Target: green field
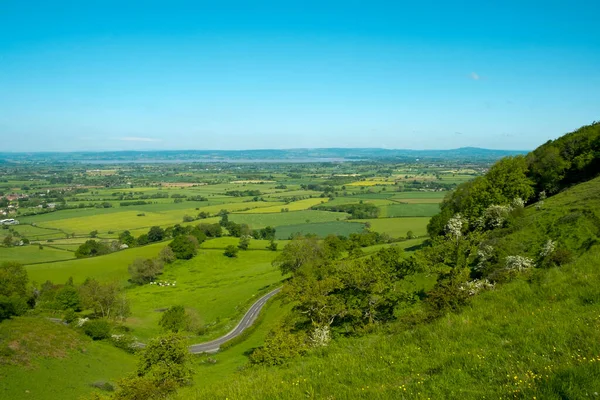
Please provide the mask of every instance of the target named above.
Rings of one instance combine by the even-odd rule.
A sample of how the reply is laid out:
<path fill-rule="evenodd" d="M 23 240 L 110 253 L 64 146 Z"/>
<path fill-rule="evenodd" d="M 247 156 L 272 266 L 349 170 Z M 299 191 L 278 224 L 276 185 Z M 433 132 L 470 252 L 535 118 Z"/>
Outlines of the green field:
<path fill-rule="evenodd" d="M 421 236 L 428 234 L 426 228 L 430 218 L 428 217 L 402 217 L 398 218 L 390 218 L 370 219 L 352 220 L 363 223 L 368 222 L 371 226 L 370 230 L 375 232 L 384 233 L 394 238 L 406 237 L 408 230 L 412 231 L 414 235 Z"/>
<path fill-rule="evenodd" d="M 247 251 L 240 251 L 237 258 L 224 257 L 222 250 L 201 249 L 193 259 L 186 261 L 178 261 L 166 267 L 164 274 L 159 277 L 160 280 L 176 281 L 176 287 L 160 287 L 156 285 L 145 285 L 128 289 L 127 293 L 131 303 L 132 317 L 125 323 L 132 328 L 135 335 L 141 338 L 149 338 L 159 334 L 158 320 L 162 314 L 157 311 L 174 305 L 181 305 L 196 310 L 202 324 L 215 325 L 211 331 L 213 336 L 233 328 L 237 320 L 256 297 L 260 290 L 276 283 L 282 279 L 281 272 L 270 264 L 277 253 L 265 250 Z"/>
<path fill-rule="evenodd" d="M 309 234 L 313 234 L 319 237 L 325 237 L 330 234 L 337 235 L 348 236 L 352 233 L 358 233 L 363 232 L 365 227 L 364 224 L 357 222 L 333 221 L 332 222 L 301 224 L 280 226 L 276 228 L 276 239 L 289 239 L 291 235 L 299 233 L 303 235 Z"/>
<path fill-rule="evenodd" d="M 327 202 L 329 198 L 310 198 L 289 203 L 285 204 L 278 204 L 273 206 L 267 207 L 258 208 L 246 211 L 243 213 L 276 213 L 280 212 L 284 208 L 293 211 L 306 210 L 313 206 Z"/>
<path fill-rule="evenodd" d="M 74 253 L 64 250 L 56 249 L 44 246 L 42 250 L 39 249 L 38 245 L 25 245 L 27 246 L 22 246 L 6 248 L 0 248 L 0 262 L 7 261 L 17 261 L 22 264 L 27 265 L 27 264 L 51 262 L 59 260 L 67 260 L 75 258 Z"/>
<path fill-rule="evenodd" d="M 231 237 L 221 237 L 208 240 L 204 242 L 200 245 L 200 248 L 209 249 L 224 249 L 226 246 L 231 245 L 237 246 L 240 240 L 239 238 Z M 249 250 L 265 250 L 268 245 L 270 244 L 270 240 L 261 240 L 251 239 L 249 245 Z M 282 249 L 288 241 L 286 240 L 276 240 L 275 242 L 279 245 L 278 250 Z"/>
<path fill-rule="evenodd" d="M 345 213 L 310 210 L 292 211 L 283 213 L 261 214 L 233 214 L 229 215 L 229 220 L 239 224 L 248 224 L 251 228 L 256 229 L 262 228 L 268 226 L 278 227 L 284 225 L 292 225 L 304 223 L 310 223 L 327 222 L 347 219 L 349 214 Z"/>
<path fill-rule="evenodd" d="M 396 204 L 392 205 L 383 206 L 379 207 L 380 211 L 380 218 L 397 217 L 430 217 L 439 213 L 439 204 Z"/>
<path fill-rule="evenodd" d="M 128 272 L 127 267 L 136 257 L 149 258 L 157 256 L 161 248 L 168 244 L 165 242 L 145 246 L 128 249 L 102 256 L 51 263 L 32 265 L 27 267 L 30 281 L 44 282 L 48 280 L 58 283 L 65 283 L 69 277 L 73 277 L 76 283 L 82 283 L 87 277 L 91 277 L 104 281 L 110 281 L 114 280 L 121 281 L 128 279 Z M 59 250 L 55 251 L 67 254 L 72 257 L 73 253 Z M 46 247 L 41 251 L 47 251 Z M 0 254 L 5 250 L 1 249 Z"/>

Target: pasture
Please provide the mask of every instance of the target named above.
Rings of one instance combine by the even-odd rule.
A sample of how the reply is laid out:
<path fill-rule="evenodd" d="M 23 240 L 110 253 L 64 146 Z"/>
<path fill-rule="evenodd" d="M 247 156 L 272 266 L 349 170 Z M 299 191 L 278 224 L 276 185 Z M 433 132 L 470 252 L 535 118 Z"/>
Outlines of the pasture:
<path fill-rule="evenodd" d="M 281 272 L 270 264 L 278 253 L 265 250 L 240 251 L 237 258 L 229 258 L 223 255 L 223 250 L 200 249 L 197 256 L 187 261 L 180 260 L 165 267 L 165 272 L 158 278 L 161 280 L 176 281 L 176 286 L 162 287 L 155 285 L 148 285 L 131 287 L 126 291 L 131 303 L 132 317 L 127 320 L 126 325 L 132 328 L 135 336 L 146 339 L 155 336 L 160 332 L 158 322 L 161 316 L 161 311 L 173 305 L 182 305 L 196 312 L 201 323 L 211 327 L 210 334 L 215 336 L 232 328 L 261 290 L 282 280 Z"/>
<path fill-rule="evenodd" d="M 332 222 L 312 223 L 278 226 L 276 229 L 276 239 L 288 239 L 295 234 L 302 234 L 300 235 L 312 234 L 317 236 L 323 238 L 331 234 L 336 235 L 348 236 L 352 233 L 359 233 L 364 231 L 365 225 L 359 222 L 331 221 Z"/>
<path fill-rule="evenodd" d="M 127 267 L 135 258 L 149 258 L 156 257 L 161 249 L 168 244 L 166 242 L 162 242 L 141 247 L 137 247 L 120 251 L 103 256 L 32 265 L 27 266 L 27 269 L 30 281 L 36 281 L 39 283 L 49 280 L 56 283 L 63 283 L 67 281 L 69 277 L 73 277 L 74 281 L 79 284 L 83 282 L 88 277 L 97 279 L 101 281 L 118 281 L 125 282 L 128 278 L 128 272 Z M 60 250 L 54 250 L 59 252 L 72 255 L 72 253 Z M 8 249 L 1 249 L 0 254 L 1 254 Z M 49 248 L 45 248 L 41 251 L 49 250 Z"/>
<path fill-rule="evenodd" d="M 408 231 L 412 231 L 415 236 L 423 236 L 427 234 L 426 228 L 430 218 L 428 217 L 401 217 L 399 218 L 362 219 L 360 220 L 354 220 L 362 223 L 370 223 L 370 230 L 376 232 L 388 235 L 393 238 L 405 238 Z"/>
<path fill-rule="evenodd" d="M 61 260 L 69 260 L 75 258 L 74 253 L 64 250 L 57 249 L 45 246 L 43 246 L 43 249 L 39 249 L 39 245 L 26 245 L 24 246 L 19 246 L 0 249 L 0 262 L 9 261 L 16 261 L 25 265 L 36 263 L 40 263 L 53 262 Z"/>
<path fill-rule="evenodd" d="M 380 211 L 380 218 L 401 217 L 430 217 L 437 214 L 439 211 L 439 205 L 436 203 L 432 204 L 398 204 L 382 206 L 379 207 Z"/>
<path fill-rule="evenodd" d="M 254 229 L 263 228 L 267 226 L 271 226 L 276 227 L 286 225 L 292 225 L 304 223 L 315 223 L 336 221 L 340 220 L 344 220 L 348 218 L 350 214 L 339 212 L 334 212 L 310 210 L 304 210 L 302 211 L 293 211 L 281 213 L 257 214 L 245 214 L 237 213 L 229 215 L 229 220 L 239 224 L 246 224 Z"/>

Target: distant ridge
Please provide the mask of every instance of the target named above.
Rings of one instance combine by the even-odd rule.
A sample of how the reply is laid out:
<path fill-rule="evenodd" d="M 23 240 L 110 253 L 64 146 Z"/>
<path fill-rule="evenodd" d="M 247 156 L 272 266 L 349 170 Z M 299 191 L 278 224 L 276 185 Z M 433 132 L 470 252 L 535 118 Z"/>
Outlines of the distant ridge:
<path fill-rule="evenodd" d="M 510 155 L 526 154 L 528 151 L 510 150 L 498 150 L 470 147 L 463 147 L 458 149 L 437 150 L 386 149 L 380 148 L 320 148 L 233 150 L 157 150 L 145 151 L 59 152 L 0 153 L 0 158 L 13 162 L 72 162 L 85 163 L 118 162 L 122 163 L 133 162 L 199 162 L 275 162 L 279 161 L 294 162 L 327 162 L 380 160 L 409 162 L 418 160 L 438 161 L 451 159 L 456 160 L 491 161 Z"/>

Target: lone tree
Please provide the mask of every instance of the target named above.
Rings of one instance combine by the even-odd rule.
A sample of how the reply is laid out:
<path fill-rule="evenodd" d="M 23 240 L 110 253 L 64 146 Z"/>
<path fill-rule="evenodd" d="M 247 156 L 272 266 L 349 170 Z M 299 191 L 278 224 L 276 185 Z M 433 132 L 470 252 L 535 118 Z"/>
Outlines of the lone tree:
<path fill-rule="evenodd" d="M 249 246 L 250 242 L 250 237 L 248 236 L 242 236 L 239 241 L 238 248 L 242 250 L 247 250 Z"/>
<path fill-rule="evenodd" d="M 184 235 L 180 235 L 175 238 L 169 245 L 175 255 L 176 259 L 190 259 L 196 255 L 198 246 L 198 242 L 196 238 L 192 236 Z"/>
<path fill-rule="evenodd" d="M 187 328 L 189 322 L 189 318 L 183 306 L 177 305 L 169 308 L 162 316 L 159 322 L 159 326 L 165 330 L 176 333 Z"/>
<path fill-rule="evenodd" d="M 141 285 L 148 283 L 152 281 L 159 275 L 163 272 L 164 265 L 162 260 L 156 259 L 147 259 L 137 258 L 129 265 L 128 269 L 131 276 L 130 280 L 134 283 Z"/>
<path fill-rule="evenodd" d="M 150 340 L 147 346 L 141 351 L 137 369 L 133 375 L 118 382 L 119 389 L 114 394 L 115 400 L 150 399 L 164 399 L 176 392 L 179 387 L 192 384 L 192 370 L 190 366 L 190 356 L 184 338 L 177 334 L 171 333 L 164 336 Z"/>
<path fill-rule="evenodd" d="M 224 251 L 224 255 L 228 257 L 233 258 L 237 257 L 238 252 L 239 250 L 236 246 L 232 245 L 227 245 L 229 246 L 226 246 Z"/>

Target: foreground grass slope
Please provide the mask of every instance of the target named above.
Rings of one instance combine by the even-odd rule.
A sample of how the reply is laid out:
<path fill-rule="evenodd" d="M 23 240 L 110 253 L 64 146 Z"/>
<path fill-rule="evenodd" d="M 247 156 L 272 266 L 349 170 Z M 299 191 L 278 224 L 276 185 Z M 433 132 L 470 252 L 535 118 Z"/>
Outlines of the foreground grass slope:
<path fill-rule="evenodd" d="M 521 254 L 535 257 L 541 246 L 549 237 L 572 251 L 576 261 L 561 267 L 530 270 L 511 281 L 474 297 L 470 304 L 457 313 L 450 313 L 429 322 L 424 316 L 425 308 L 419 303 L 396 322 L 373 335 L 360 338 L 340 338 L 327 349 L 315 352 L 284 367 L 257 367 L 243 373 L 237 379 L 224 382 L 222 387 L 199 390 L 196 398 L 261 399 L 329 398 L 333 399 L 446 398 L 536 398 L 540 399 L 593 398 L 600 388 L 600 285 L 600 251 L 598 218 L 600 209 L 600 178 L 573 187 L 547 200 L 540 211 L 530 206 L 518 223 L 497 232 L 498 247 L 511 254 Z"/>
<path fill-rule="evenodd" d="M 327 398 L 335 399 L 444 398 L 536 398 L 540 399 L 591 398 L 600 385 L 600 289 L 597 284 L 600 279 L 600 249 L 596 247 L 572 265 L 557 269 L 541 271 L 530 277 L 518 280 L 475 298 L 471 306 L 457 314 L 450 314 L 434 322 L 406 330 L 400 323 L 386 332 L 363 338 L 340 340 L 325 351 L 297 361 L 285 368 L 253 368 L 232 381 L 223 382 L 222 387 L 199 391 L 196 398 L 265 399 Z"/>
<path fill-rule="evenodd" d="M 68 327 L 39 317 L 22 317 L 1 322 L 0 327 L 0 399 L 75 399 L 93 390 L 90 385 L 99 382 L 112 382 L 133 370 L 135 365 L 135 357 L 106 343 L 96 342 Z"/>

